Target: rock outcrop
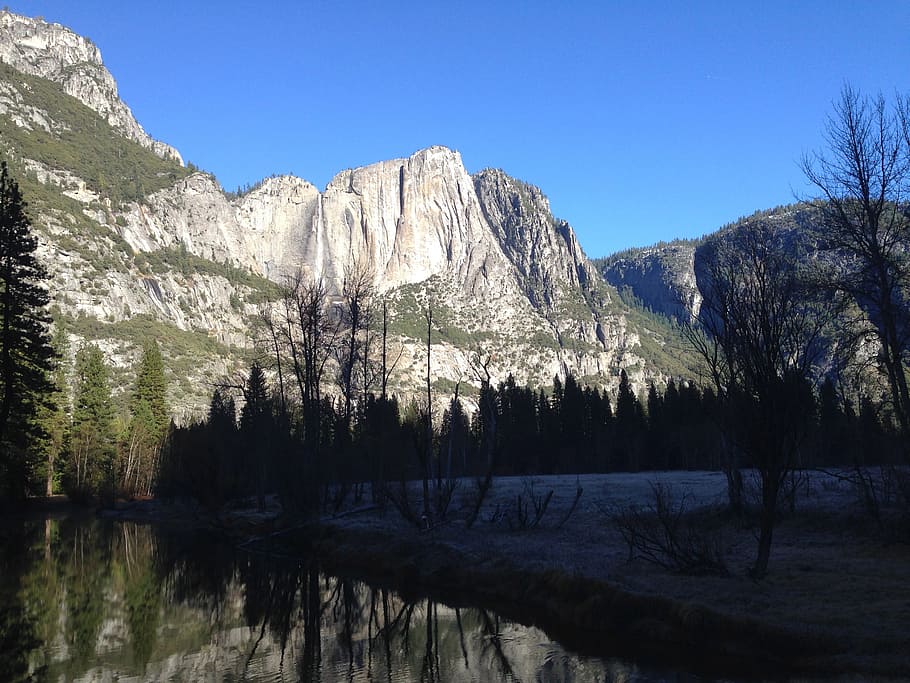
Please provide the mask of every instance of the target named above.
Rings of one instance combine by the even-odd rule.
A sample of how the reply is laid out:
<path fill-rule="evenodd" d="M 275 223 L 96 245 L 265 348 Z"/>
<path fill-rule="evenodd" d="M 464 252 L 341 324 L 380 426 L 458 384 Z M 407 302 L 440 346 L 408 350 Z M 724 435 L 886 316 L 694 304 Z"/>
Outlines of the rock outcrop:
<path fill-rule="evenodd" d="M 139 143 L 161 157 L 175 160 L 182 164 L 180 154 L 175 148 L 151 138 L 136 121 L 131 111 L 119 97 L 114 78 L 102 63 L 100 50 L 89 40 L 60 25 L 15 14 L 6 10 L 0 10 L 0 60 L 20 71 L 59 83 L 67 93 L 98 113 L 114 128 L 130 139 Z"/>
<path fill-rule="evenodd" d="M 676 319 L 682 323 L 697 317 L 701 302 L 694 268 L 697 243 L 692 241 L 681 241 L 656 246 L 634 249 L 604 259 L 601 270 L 604 279 L 618 289 L 628 288 L 636 298 L 653 311 Z"/>
<path fill-rule="evenodd" d="M 568 371 L 609 379 L 622 362 L 616 350 L 626 353 L 637 344 L 623 317 L 609 310 L 615 299 L 585 255 L 568 223 L 554 219 L 542 191 L 497 171 L 484 171 L 471 178 L 456 151 L 434 146 L 404 158 L 344 171 L 334 177 L 321 194 L 311 183 L 289 176 L 270 178 L 242 197 L 228 199 L 212 177 L 197 173 L 132 205 L 121 216 L 120 236 L 137 252 L 151 252 L 178 244 L 197 256 L 217 262 L 229 261 L 279 283 L 299 271 L 324 281 L 330 292 L 340 293 L 347 270 L 359 266 L 369 269 L 377 292 L 400 304 L 392 315 L 416 315 L 415 306 L 441 308 L 447 327 L 474 335 L 475 341 L 509 338 L 514 360 L 507 365 L 522 381 L 545 382 Z M 439 374 L 453 381 L 470 375 L 469 348 L 452 348 L 438 357 Z M 537 347 L 518 351 L 533 338 Z M 410 314 L 399 310 L 410 302 Z"/>
<path fill-rule="evenodd" d="M 641 350 L 643 339 L 658 348 L 666 331 L 630 322 L 629 310 L 584 254 L 570 225 L 553 217 L 544 193 L 495 169 L 469 175 L 457 151 L 433 146 L 408 156 L 339 172 L 321 192 L 307 181 L 290 176 L 270 177 L 242 196 L 225 194 L 213 176 L 180 168 L 177 152 L 150 139 L 133 119 L 94 45 L 61 26 L 2 12 L 0 16 L 0 59 L 8 65 L 0 73 L 0 119 L 12 134 L 0 134 L 35 197 L 35 225 L 51 270 L 55 303 L 78 337 L 102 342 L 114 362 L 127 366 L 138 351 L 136 334 L 161 336 L 162 329 L 173 330 L 169 352 L 187 359 L 206 353 L 207 360 L 185 361 L 175 375 L 184 385 L 183 408 L 198 407 L 216 377 L 244 363 L 259 305 L 275 295 L 275 285 L 298 273 L 322 280 L 331 294 L 338 295 L 351 268 L 367 269 L 378 296 L 389 305 L 394 340 L 402 355 L 392 385 L 405 394 L 425 378 L 423 311 L 433 309 L 435 324 L 431 374 L 441 388 L 477 381 L 471 357 L 479 351 L 492 356 L 495 382 L 512 372 L 519 383 L 550 385 L 554 376 L 571 372 L 603 386 L 614 387 L 621 367 L 640 385 L 662 372 Z M 119 156 L 124 139 L 137 141 L 167 161 L 165 167 L 143 150 L 121 150 L 157 163 L 142 170 L 119 169 L 115 183 L 105 178 L 105 159 L 84 159 L 90 146 L 66 136 L 69 129 L 96 132 L 95 113 L 60 105 L 67 96 L 77 98 L 110 125 L 104 147 Z M 42 92 L 41 107 L 29 102 L 30 87 L 24 73 L 60 84 L 59 95 L 36 78 L 29 83 Z M 62 154 L 31 142 L 30 132 L 39 128 Z"/>

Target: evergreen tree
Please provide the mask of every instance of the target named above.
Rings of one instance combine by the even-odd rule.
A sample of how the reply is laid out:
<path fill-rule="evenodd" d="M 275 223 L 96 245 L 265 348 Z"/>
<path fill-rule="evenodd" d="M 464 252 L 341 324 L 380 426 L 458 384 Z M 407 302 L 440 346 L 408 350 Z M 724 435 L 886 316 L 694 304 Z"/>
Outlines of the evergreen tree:
<path fill-rule="evenodd" d="M 645 423 L 642 407 L 632 389 L 625 369 L 621 370 L 616 407 L 616 438 L 615 449 L 616 459 L 615 466 L 619 469 L 636 471 L 640 468 L 639 455 L 639 445 L 644 431 Z"/>
<path fill-rule="evenodd" d="M 647 427 L 645 460 L 644 467 L 648 469 L 667 469 L 669 461 L 666 444 L 669 440 L 667 432 L 668 423 L 665 412 L 665 397 L 658 393 L 655 384 L 651 381 L 646 399 L 647 413 Z"/>
<path fill-rule="evenodd" d="M 649 407 L 649 422 L 652 432 L 657 431 L 661 442 L 665 450 L 665 459 L 667 469 L 680 469 L 685 467 L 685 455 L 691 451 L 691 446 L 684 444 L 684 433 L 687 429 L 691 430 L 694 426 L 691 421 L 686 420 L 684 407 L 680 392 L 675 381 L 670 378 L 662 398 L 660 412 L 661 418 L 659 426 L 652 411 Z"/>
<path fill-rule="evenodd" d="M 365 450 L 371 454 L 370 465 L 374 499 L 384 500 L 386 482 L 395 478 L 402 458 L 402 433 L 397 398 L 385 396 L 376 397 L 371 394 L 367 400 L 358 429 L 359 437 Z"/>
<path fill-rule="evenodd" d="M 609 454 L 608 450 L 613 436 L 613 416 L 612 409 L 608 395 L 595 388 L 591 396 L 592 432 L 592 444 L 593 454 L 592 471 L 603 472 L 608 470 Z"/>
<path fill-rule="evenodd" d="M 35 417 L 51 388 L 48 377 L 53 369 L 53 354 L 48 333 L 49 319 L 46 308 L 50 297 L 43 285 L 47 272 L 34 256 L 38 241 L 33 237 L 17 182 L 9 177 L 6 163 L 0 165 L 0 496 L 23 497 L 34 479 L 40 456 L 37 447 L 42 428 Z"/>
<path fill-rule="evenodd" d="M 255 486 L 259 508 L 265 508 L 265 495 L 273 469 L 271 441 L 274 436 L 273 431 L 274 426 L 268 389 L 263 370 L 257 361 L 251 367 L 244 394 L 245 402 L 240 414 L 240 430 L 247 456 L 252 458 L 252 462 L 246 464 Z"/>
<path fill-rule="evenodd" d="M 71 420 L 70 412 L 70 399 L 68 385 L 68 374 L 69 340 L 65 328 L 59 322 L 55 324 L 52 344 L 57 360 L 51 379 L 52 390 L 49 396 L 49 402 L 41 407 L 38 414 L 38 420 L 44 432 L 44 438 L 42 442 L 44 494 L 51 497 L 59 487 L 59 475 L 68 440 Z"/>
<path fill-rule="evenodd" d="M 517 386 L 514 377 L 510 374 L 504 383 L 500 385 L 499 392 L 500 398 L 497 436 L 502 449 L 501 470 L 502 474 L 526 474 L 538 471 L 539 467 L 538 461 L 540 447 L 536 395 L 529 388 Z"/>
<path fill-rule="evenodd" d="M 210 404 L 208 415 L 208 424 L 215 431 L 233 433 L 236 428 L 236 410 L 234 401 L 230 394 L 222 393 L 220 389 L 216 388 L 213 393 Z"/>
<path fill-rule="evenodd" d="M 270 409 L 267 386 L 263 370 L 258 362 L 254 362 L 251 367 L 244 394 L 245 402 L 240 414 L 240 429 L 246 431 L 255 430 L 260 427 Z"/>
<path fill-rule="evenodd" d="M 131 492 L 150 493 L 161 447 L 170 423 L 166 402 L 166 384 L 160 350 L 156 342 L 153 340 L 145 344 L 130 405 L 129 441 L 125 461 L 122 465 L 122 484 L 124 489 Z"/>
<path fill-rule="evenodd" d="M 465 474 L 468 448 L 470 443 L 470 428 L 469 421 L 460 400 L 456 394 L 451 400 L 448 408 L 444 411 L 440 437 L 442 449 L 439 455 L 441 461 L 441 469 L 447 479 L 454 477 L 456 471 Z"/>
<path fill-rule="evenodd" d="M 70 461 L 68 465 L 66 481 L 68 492 L 72 497 L 85 498 L 100 494 L 104 488 L 108 488 L 114 473 L 115 439 L 113 425 L 115 413 L 108 381 L 108 372 L 101 350 L 93 345 L 88 345 L 79 350 L 76 360 L 77 390 L 74 403 Z"/>
<path fill-rule="evenodd" d="M 582 456 L 590 442 L 590 432 L 586 410 L 584 395 L 573 375 L 567 374 L 563 388 L 560 410 L 561 428 L 560 441 L 561 447 L 557 465 L 559 472 L 577 472 L 581 471 L 580 463 Z"/>
<path fill-rule="evenodd" d="M 148 405 L 152 420 L 149 424 L 150 430 L 159 438 L 164 438 L 170 423 L 170 419 L 166 401 L 166 384 L 162 356 L 157 342 L 153 340 L 144 345 L 142 357 L 136 383 L 136 387 L 133 399 L 133 406 L 143 403 Z"/>
<path fill-rule="evenodd" d="M 236 435 L 237 429 L 235 401 L 231 395 L 216 388 L 212 394 L 206 427 L 209 462 L 210 469 L 214 471 L 215 493 L 219 501 L 225 501 L 238 496 L 241 487 L 240 478 L 241 465 L 240 456 Z"/>

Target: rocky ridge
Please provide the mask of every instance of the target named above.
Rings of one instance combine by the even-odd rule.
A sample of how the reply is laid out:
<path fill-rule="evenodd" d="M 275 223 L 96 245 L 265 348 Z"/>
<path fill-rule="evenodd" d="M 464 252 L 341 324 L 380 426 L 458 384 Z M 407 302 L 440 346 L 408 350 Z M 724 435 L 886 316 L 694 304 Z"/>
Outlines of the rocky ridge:
<path fill-rule="evenodd" d="M 681 322 L 691 320 L 697 317 L 701 302 L 695 270 L 695 256 L 698 244 L 693 241 L 680 241 L 647 247 L 631 249 L 600 260 L 600 271 L 604 279 L 618 289 L 628 289 L 636 298 L 653 311 L 676 319 Z"/>
<path fill-rule="evenodd" d="M 424 307 L 431 306 L 441 323 L 440 378 L 473 380 L 469 360 L 472 344 L 446 344 L 447 332 L 473 335 L 474 345 L 509 346 L 510 368 L 520 381 L 545 383 L 569 370 L 584 376 L 602 376 L 608 383 L 625 359 L 630 366 L 637 337 L 623 317 L 609 312 L 614 298 L 582 251 L 569 225 L 554 219 L 540 190 L 491 169 L 470 177 L 456 151 L 434 146 L 411 156 L 338 173 L 321 193 L 307 181 L 287 176 L 269 179 L 249 193 L 231 200 L 212 177 L 197 173 L 130 206 L 123 214 L 119 234 L 137 252 L 155 251 L 177 243 L 194 255 L 217 262 L 228 260 L 279 283 L 299 270 L 324 281 L 335 294 L 341 290 L 346 271 L 360 264 L 368 267 L 377 291 L 397 304 L 392 316 L 417 318 Z M 415 357 L 421 339 L 412 334 L 408 345 Z M 518 359 L 534 359 L 521 368 Z M 417 376 L 417 365 L 404 373 Z"/>
<path fill-rule="evenodd" d="M 103 65 L 100 50 L 89 40 L 60 25 L 15 14 L 7 10 L 0 10 L 0 60 L 22 72 L 41 77 L 60 84 L 66 92 L 102 116 L 111 126 L 161 157 L 174 160 L 182 164 L 181 156 L 175 148 L 151 138 L 137 122 L 129 108 L 119 97 L 114 78 Z"/>
<path fill-rule="evenodd" d="M 620 290 L 630 293 L 640 304 L 653 311 L 683 322 L 690 321 L 697 317 L 701 304 L 701 295 L 698 288 L 699 279 L 703 276 L 698 267 L 698 253 L 708 241 L 735 239 L 738 231 L 758 221 L 763 221 L 774 227 L 794 255 L 802 254 L 804 258 L 812 259 L 823 258 L 812 243 L 811 233 L 817 232 L 818 217 L 816 209 L 807 204 L 795 204 L 757 212 L 725 226 L 713 233 L 697 240 L 677 240 L 646 247 L 629 249 L 596 261 L 597 267 L 605 280 Z"/>
<path fill-rule="evenodd" d="M 322 192 L 304 180 L 288 176 L 269 178 L 242 196 L 226 195 L 212 175 L 184 170 L 177 157 L 143 142 L 93 44 L 61 27 L 3 12 L 0 19 L 4 40 L 0 70 L 0 116 L 11 124 L 0 127 L 0 148 L 20 177 L 51 273 L 56 309 L 76 338 L 97 340 L 119 366 L 128 367 L 143 336 L 156 336 L 177 364 L 171 371 L 180 391 L 172 402 L 186 412 L 199 411 L 218 376 L 241 371 L 249 359 L 259 305 L 276 296 L 276 284 L 299 271 L 322 280 L 337 294 L 350 267 L 367 267 L 380 297 L 390 304 L 392 328 L 403 358 L 393 379 L 395 390 L 407 394 L 424 376 L 422 311 L 432 307 L 435 321 L 432 373 L 441 392 L 459 382 L 476 383 L 470 357 L 480 349 L 494 356 L 495 381 L 512 372 L 519 382 L 546 385 L 568 371 L 607 387 L 615 386 L 622 367 L 640 384 L 663 373 L 660 362 L 643 352 L 645 342 L 659 353 L 667 331 L 638 320 L 586 258 L 569 224 L 555 219 L 541 190 L 492 169 L 470 176 L 456 151 L 433 146 L 406 157 L 339 172 Z M 129 141 L 137 142 L 164 159 L 152 163 L 148 152 Z M 92 77 L 69 79 L 70 73 L 89 73 Z M 132 159 L 117 167 L 113 159 Z"/>

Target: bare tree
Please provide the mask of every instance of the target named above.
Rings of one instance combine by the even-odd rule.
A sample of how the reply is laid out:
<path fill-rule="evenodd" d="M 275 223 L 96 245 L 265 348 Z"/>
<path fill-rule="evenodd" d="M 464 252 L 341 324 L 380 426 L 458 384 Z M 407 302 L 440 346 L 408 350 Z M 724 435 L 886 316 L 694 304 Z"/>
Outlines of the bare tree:
<path fill-rule="evenodd" d="M 300 392 L 303 410 L 305 442 L 315 458 L 321 436 L 321 413 L 322 385 L 328 363 L 334 355 L 339 333 L 339 323 L 329 315 L 327 291 L 322 281 L 306 277 L 299 273 L 289 282 L 284 296 L 286 317 L 285 321 L 286 341 L 290 349 L 294 372 Z"/>
<path fill-rule="evenodd" d="M 910 392 L 908 388 L 908 362 L 910 358 L 910 211 L 907 204 L 910 191 L 910 100 L 898 97 L 895 106 L 889 107 L 881 94 L 874 98 L 864 97 L 846 85 L 826 124 L 825 134 L 828 150 L 804 155 L 801 164 L 804 174 L 821 191 L 821 199 L 816 202 L 823 216 L 820 235 L 823 246 L 837 257 L 828 260 L 826 278 L 834 288 L 850 295 L 865 312 L 871 330 L 880 347 L 880 364 L 889 386 L 895 419 L 905 434 L 910 432 Z"/>
<path fill-rule="evenodd" d="M 471 528 L 479 516 L 484 501 L 492 486 L 493 478 L 496 462 L 497 417 L 498 413 L 496 392 L 492 385 L 492 378 L 491 367 L 494 360 L 494 354 L 478 347 L 470 361 L 473 372 L 481 384 L 479 404 L 480 418 L 482 427 L 481 434 L 482 449 L 486 457 L 486 471 L 484 477 L 477 480 L 477 496 L 471 512 L 466 522 L 466 527 Z"/>
<path fill-rule="evenodd" d="M 747 463 L 756 469 L 761 485 L 760 532 L 757 557 L 751 571 L 757 579 L 765 575 L 769 559 L 779 494 L 786 477 L 796 463 L 797 451 L 807 435 L 814 405 L 811 388 L 826 346 L 822 335 L 834 315 L 827 301 L 812 296 L 814 290 L 806 285 L 792 255 L 792 245 L 785 245 L 781 235 L 766 222 L 754 222 L 705 244 L 696 255 L 702 301 L 699 317 L 707 333 L 694 345 L 709 367 L 723 413 L 721 423 L 732 447 L 739 449 Z"/>
<path fill-rule="evenodd" d="M 267 302 L 260 305 L 258 312 L 258 321 L 264 332 L 264 339 L 259 339 L 257 343 L 265 346 L 274 357 L 275 365 L 279 387 L 279 404 L 282 418 L 286 418 L 288 414 L 287 394 L 283 369 L 282 357 L 283 353 L 281 329 L 276 316 L 272 302 Z"/>
<path fill-rule="evenodd" d="M 343 417 L 346 428 L 350 429 L 354 402 L 357 395 L 368 391 L 371 378 L 368 353 L 369 347 L 369 330 L 371 323 L 371 309 L 374 292 L 373 275 L 367 267 L 359 263 L 355 263 L 346 269 L 342 290 L 341 324 L 343 331 L 343 342 L 336 347 L 336 358 L 338 365 L 338 384 L 342 392 L 343 404 Z"/>
<path fill-rule="evenodd" d="M 297 385 L 302 413 L 303 459 L 288 463 L 285 469 L 285 484 L 289 485 L 287 498 L 295 503 L 313 506 L 318 504 L 317 487 L 320 445 L 322 440 L 322 385 L 329 362 L 335 356 L 340 326 L 338 316 L 331 316 L 327 291 L 323 283 L 298 271 L 284 285 L 281 300 L 276 308 L 271 307 L 261 310 L 261 316 L 267 333 L 266 344 L 275 355 L 282 395 L 282 410 L 287 410 L 287 385 L 292 381 Z M 294 493 L 296 484 L 288 479 L 297 479 L 302 477 L 306 480 L 302 483 L 307 487 L 302 498 Z M 286 380 L 284 367 L 288 362 L 291 372 Z"/>

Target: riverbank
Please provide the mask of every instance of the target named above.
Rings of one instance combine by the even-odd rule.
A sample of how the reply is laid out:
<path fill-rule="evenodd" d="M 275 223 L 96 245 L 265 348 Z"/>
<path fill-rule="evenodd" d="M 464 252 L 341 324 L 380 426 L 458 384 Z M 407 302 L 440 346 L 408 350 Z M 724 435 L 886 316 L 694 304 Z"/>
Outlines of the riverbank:
<path fill-rule="evenodd" d="M 718 512 L 724 503 L 725 480 L 719 473 L 657 473 L 497 479 L 475 527 L 467 529 L 464 523 L 472 504 L 473 483 L 463 482 L 455 495 L 446 522 L 422 530 L 404 521 L 392 506 L 376 507 L 361 502 L 311 524 L 286 526 L 271 512 L 249 516 L 240 509 L 217 523 L 251 550 L 294 556 L 316 556 L 329 571 L 386 585 L 410 596 L 429 595 L 454 605 L 485 604 L 516 620 L 539 625 L 564 644 L 583 653 L 637 657 L 712 675 L 743 676 L 813 675 L 910 676 L 910 634 L 905 627 L 910 616 L 910 548 L 905 544 L 885 544 L 857 512 L 854 492 L 842 482 L 818 475 L 800 484 L 792 512 L 783 516 L 776 531 L 768 577 L 756 584 L 747 574 L 756 546 L 753 528 Z M 652 480 L 671 487 L 677 497 L 685 492 L 691 513 L 704 515 L 719 540 L 728 576 L 687 576 L 629 557 L 629 549 L 611 517 L 615 511 L 650 500 Z M 548 507 L 536 528 L 520 528 L 518 496 L 533 509 L 533 500 L 541 501 L 552 491 Z M 573 509 L 578 485 L 584 492 Z"/>

